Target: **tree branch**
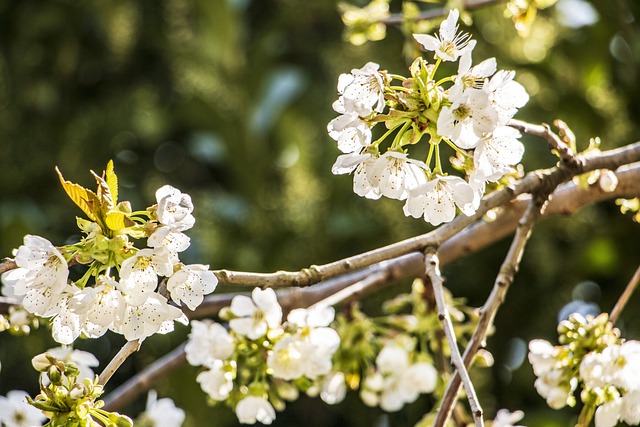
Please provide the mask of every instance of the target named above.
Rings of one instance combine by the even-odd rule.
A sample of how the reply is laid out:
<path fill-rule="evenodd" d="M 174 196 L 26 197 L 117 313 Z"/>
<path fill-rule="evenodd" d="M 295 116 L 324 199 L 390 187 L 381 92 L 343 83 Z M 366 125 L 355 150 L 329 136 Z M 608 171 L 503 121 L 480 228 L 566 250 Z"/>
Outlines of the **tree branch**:
<path fill-rule="evenodd" d="M 361 293 L 387 286 L 403 278 L 416 277 L 424 274 L 424 256 L 420 253 L 412 253 L 404 256 L 377 264 L 366 269 L 342 276 L 308 288 L 300 288 L 280 289 L 276 291 L 279 302 L 285 312 L 290 311 L 294 308 L 311 306 L 318 303 L 333 305 L 345 304 L 359 297 Z M 163 378 L 185 361 L 184 343 L 173 351 L 149 366 L 109 394 L 105 400 L 105 409 L 109 411 L 119 411 L 139 395 L 145 392 L 157 381 Z M 221 308 L 230 305 L 232 297 L 240 293 L 211 296 L 214 303 L 190 313 L 189 318 L 210 317 L 215 316 Z"/>
<path fill-rule="evenodd" d="M 425 256 L 426 275 L 432 285 L 438 311 L 438 316 L 441 322 L 449 345 L 451 357 L 451 362 L 455 368 L 459 378 L 461 378 L 468 398 L 475 424 L 478 427 L 484 426 L 483 417 L 483 412 L 478 400 L 474 387 L 460 353 L 450 316 L 445 301 L 443 289 L 443 280 L 440 272 L 437 254 L 433 251 L 429 251 Z"/>
<path fill-rule="evenodd" d="M 126 359 L 132 354 L 139 350 L 141 343 L 139 340 L 134 340 L 132 341 L 128 341 L 119 351 L 116 355 L 109 363 L 102 372 L 99 377 L 99 384 L 104 386 L 109 380 Z"/>
<path fill-rule="evenodd" d="M 443 17 L 447 15 L 449 8 L 438 8 L 424 11 L 415 17 L 407 20 L 414 21 L 420 21 L 433 19 Z M 470 0 L 465 2 L 462 7 L 465 11 L 470 11 L 484 7 L 507 2 L 509 0 Z M 392 14 L 381 22 L 388 25 L 401 24 L 406 20 L 401 12 L 397 14 Z"/>
<path fill-rule="evenodd" d="M 488 332 L 491 328 L 497 312 L 502 303 L 518 269 L 527 242 L 530 236 L 534 224 L 544 211 L 548 194 L 541 194 L 530 201 L 526 212 L 520 221 L 510 248 L 502 264 L 491 293 L 481 310 L 478 325 L 464 353 L 464 365 L 469 368 L 478 350 L 483 346 Z M 460 371 L 455 372 L 448 385 L 439 408 L 434 425 L 439 427 L 444 426 L 450 415 L 452 409 L 455 404 L 461 380 Z"/>
<path fill-rule="evenodd" d="M 119 387 L 108 395 L 104 400 L 105 406 L 102 408 L 111 412 L 120 410 L 140 395 L 150 389 L 152 385 L 167 375 L 167 373 L 180 366 L 186 361 L 186 356 L 185 349 L 186 343 L 183 343 L 172 351 L 154 362 L 137 375 Z"/>
<path fill-rule="evenodd" d="M 571 149 L 556 133 L 552 132 L 549 125 L 545 123 L 537 125 L 515 119 L 511 119 L 508 125 L 523 132 L 541 137 L 547 140 L 550 148 L 557 152 L 562 162 L 573 167 L 577 167 L 580 166 L 576 164 L 577 158 Z"/>
<path fill-rule="evenodd" d="M 615 324 L 624 308 L 640 282 L 640 265 L 627 285 L 625 289 L 616 303 L 610 314 L 609 321 Z"/>
<path fill-rule="evenodd" d="M 575 162 L 569 166 L 562 164 L 553 168 L 531 172 L 515 184 L 508 186 L 485 197 L 476 212 L 470 216 L 460 215 L 450 222 L 426 234 L 408 239 L 380 248 L 320 266 L 313 265 L 298 272 L 279 271 L 274 273 L 258 273 L 236 272 L 225 270 L 214 271 L 220 282 L 229 285 L 272 287 L 299 286 L 308 286 L 330 278 L 366 267 L 372 264 L 413 252 L 422 252 L 428 246 L 439 246 L 482 217 L 490 210 L 505 204 L 520 195 L 537 191 L 551 192 L 563 182 L 579 174 L 598 169 L 607 169 L 614 170 L 623 165 L 640 161 L 640 141 L 630 145 L 591 156 L 578 155 Z"/>

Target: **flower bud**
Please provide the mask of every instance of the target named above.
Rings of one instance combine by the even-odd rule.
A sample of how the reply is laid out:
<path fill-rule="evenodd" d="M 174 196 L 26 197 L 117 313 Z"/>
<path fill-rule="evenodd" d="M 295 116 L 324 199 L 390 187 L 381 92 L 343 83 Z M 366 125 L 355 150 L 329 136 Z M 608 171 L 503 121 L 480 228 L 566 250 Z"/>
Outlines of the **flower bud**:
<path fill-rule="evenodd" d="M 617 177 L 613 171 L 609 170 L 602 170 L 599 179 L 599 184 L 601 188 L 604 192 L 611 192 L 615 191 L 616 187 L 617 187 L 618 181 Z"/>
<path fill-rule="evenodd" d="M 69 395 L 72 399 L 76 400 L 85 397 L 86 393 L 86 389 L 85 388 L 82 384 L 76 383 L 70 391 Z"/>
<path fill-rule="evenodd" d="M 558 387 L 554 387 L 549 390 L 546 400 L 548 405 L 553 409 L 560 409 L 565 406 L 567 402 L 568 394 L 563 388 Z"/>
<path fill-rule="evenodd" d="M 56 385 L 60 385 L 62 377 L 62 373 L 59 368 L 55 365 L 50 365 L 48 369 L 47 370 L 47 375 L 52 384 Z"/>
<path fill-rule="evenodd" d="M 80 373 L 79 369 L 76 365 L 69 363 L 71 364 L 66 364 L 64 370 L 64 374 L 68 377 L 77 377 Z"/>
<path fill-rule="evenodd" d="M 32 359 L 32 365 L 36 371 L 41 372 L 46 372 L 52 364 L 51 356 L 45 353 L 34 356 Z"/>

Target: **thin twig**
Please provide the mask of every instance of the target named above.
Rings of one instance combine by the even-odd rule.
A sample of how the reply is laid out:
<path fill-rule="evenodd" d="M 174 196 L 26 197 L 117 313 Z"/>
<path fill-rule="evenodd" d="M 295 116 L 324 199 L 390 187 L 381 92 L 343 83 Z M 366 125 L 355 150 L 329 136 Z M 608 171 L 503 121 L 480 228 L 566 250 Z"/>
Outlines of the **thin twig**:
<path fill-rule="evenodd" d="M 455 260 L 476 252 L 491 244 L 500 240 L 513 232 L 531 200 L 531 195 L 522 195 L 509 203 L 504 205 L 497 209 L 495 219 L 484 219 L 475 223 L 441 245 L 439 249 L 439 257 L 441 265 L 445 265 Z M 575 214 L 577 211 L 590 204 L 621 197 L 635 197 L 640 196 L 640 163 L 636 162 L 619 168 L 615 173 L 618 179 L 618 184 L 613 192 L 606 192 L 597 184 L 584 188 L 577 184 L 570 181 L 559 186 L 553 193 L 544 214 L 545 218 L 552 215 L 561 215 L 566 216 Z"/>
<path fill-rule="evenodd" d="M 17 268 L 17 264 L 16 264 L 15 260 L 8 258 L 3 258 L 0 262 L 0 274 L 1 274 L 7 271 Z"/>
<path fill-rule="evenodd" d="M 479 403 L 474 387 L 460 353 L 448 310 L 445 301 L 443 287 L 443 280 L 440 273 L 438 257 L 434 250 L 428 251 L 425 257 L 426 275 L 431 282 L 434 292 L 439 317 L 449 344 L 451 356 L 451 361 L 455 368 L 459 378 L 461 378 L 465 388 L 476 427 L 480 427 L 484 426 L 482 409 Z"/>
<path fill-rule="evenodd" d="M 407 19 L 411 21 L 420 21 L 433 19 L 443 17 L 447 15 L 449 8 L 438 8 L 424 11 L 415 17 Z M 463 5 L 463 9 L 469 11 L 484 7 L 506 2 L 508 0 L 469 0 Z M 401 24 L 406 20 L 402 13 L 392 14 L 381 22 L 388 25 Z"/>
<path fill-rule="evenodd" d="M 154 362 L 137 375 L 121 385 L 104 399 L 105 404 L 104 409 L 108 411 L 118 411 L 123 409 L 130 402 L 149 389 L 159 380 L 165 377 L 167 373 L 180 366 L 186 361 L 185 343 L 181 344 L 169 353 Z"/>
<path fill-rule="evenodd" d="M 612 310 L 609 318 L 610 322 L 615 324 L 619 317 L 622 311 L 626 305 L 640 282 L 640 266 L 639 266 L 616 303 Z"/>
<path fill-rule="evenodd" d="M 490 295 L 481 309 L 478 325 L 464 353 L 464 366 L 470 366 L 474 357 L 479 349 L 483 346 L 496 314 L 502 303 L 518 269 L 527 242 L 531 234 L 532 228 L 543 212 L 548 195 L 532 198 L 524 215 L 520 221 L 510 248 L 502 264 Z M 444 426 L 451 413 L 456 401 L 461 379 L 457 371 L 451 379 L 444 394 L 434 425 L 439 427 Z"/>
<path fill-rule="evenodd" d="M 358 299 L 370 289 L 388 281 L 388 274 L 384 271 L 379 271 L 379 272 L 372 274 L 357 282 L 315 303 L 309 307 L 320 306 L 332 306 L 347 303 Z"/>
<path fill-rule="evenodd" d="M 550 148 L 557 152 L 562 162 L 568 165 L 577 167 L 577 157 L 570 147 L 555 133 L 551 130 L 549 125 L 545 123 L 538 125 L 529 123 L 515 119 L 511 119 L 508 125 L 524 132 L 533 135 L 539 136 L 547 140 Z"/>
<path fill-rule="evenodd" d="M 115 372 L 124 362 L 129 356 L 139 350 L 141 344 L 139 340 L 134 340 L 132 341 L 128 341 L 119 351 L 109 363 L 102 372 L 99 377 L 99 384 L 104 386 L 109 380 Z"/>

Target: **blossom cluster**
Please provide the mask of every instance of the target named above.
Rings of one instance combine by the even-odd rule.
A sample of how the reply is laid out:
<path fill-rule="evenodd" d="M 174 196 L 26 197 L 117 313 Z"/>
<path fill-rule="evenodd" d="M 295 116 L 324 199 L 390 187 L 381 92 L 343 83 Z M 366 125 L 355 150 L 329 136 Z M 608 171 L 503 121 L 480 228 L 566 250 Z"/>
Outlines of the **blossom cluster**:
<path fill-rule="evenodd" d="M 425 50 L 434 52 L 436 62 L 432 64 L 418 57 L 410 67 L 411 77 L 407 78 L 379 70 L 379 65 L 372 62 L 339 77 L 337 87 L 339 96 L 332 106 L 340 115 L 328 124 L 327 131 L 342 153 L 331 168 L 334 174 L 353 173 L 353 187 L 355 194 L 375 200 L 383 196 L 404 201 L 404 215 L 423 219 L 434 225 L 450 221 L 455 217 L 456 208 L 468 216 L 474 213 L 489 183 L 496 183 L 505 175 L 514 172 L 514 167 L 522 158 L 524 150 L 519 131 L 508 125 L 511 119 L 529 98 L 523 86 L 514 81 L 515 71 L 498 70 L 494 57 L 472 66 L 472 52 L 476 43 L 469 34 L 458 32 L 458 11 L 453 9 L 440 27 L 438 36 L 415 34 L 414 38 Z M 418 145 L 424 138 L 428 145 L 428 153 L 424 161 L 409 157 L 408 147 Z M 436 80 L 436 73 L 442 62 L 458 62 L 457 74 Z M 441 158 L 442 145 L 448 145 L 456 156 L 446 171 Z M 373 140 L 372 127 L 383 121 L 387 130 L 380 138 Z M 381 143 L 394 133 L 393 140 L 384 151 Z M 463 171 L 465 178 L 450 173 L 455 169 Z M 401 85 L 392 85 L 393 80 L 399 80 Z"/>
<path fill-rule="evenodd" d="M 103 388 L 98 381 L 98 377 L 84 377 L 84 373 L 72 362 L 65 362 L 57 358 L 50 353 L 44 353 L 36 356 L 32 359 L 32 366 L 43 375 L 40 384 L 41 393 L 32 400 L 25 396 L 25 403 L 30 404 L 32 409 L 39 413 L 49 420 L 45 426 L 52 427 L 79 426 L 111 426 L 115 425 L 124 427 L 133 426 L 133 422 L 128 416 L 102 409 L 103 401 L 99 399 L 103 392 Z M 71 359 L 78 358 L 82 359 L 86 355 L 70 352 L 63 352 L 66 357 Z M 40 426 L 40 418 L 36 424 L 35 415 L 30 424 L 16 424 L 20 426 Z"/>
<path fill-rule="evenodd" d="M 361 387 L 360 395 L 364 403 L 370 406 L 379 406 L 384 410 L 390 412 L 398 411 L 406 404 L 414 402 L 420 394 L 433 392 L 436 386 L 438 378 L 438 373 L 432 364 L 425 362 L 419 362 L 411 363 L 410 357 L 413 350 L 413 342 L 409 340 L 403 343 L 396 340 L 386 344 L 376 358 L 376 368 L 366 376 Z"/>
<path fill-rule="evenodd" d="M 156 191 L 157 203 L 144 211 L 132 212 L 129 202 L 117 202 L 117 181 L 111 162 L 102 178 L 94 174 L 98 184 L 98 191 L 94 193 L 59 177 L 67 193 L 91 220 L 78 218 L 78 224 L 85 236 L 80 242 L 58 247 L 43 237 L 31 235 L 24 236 L 24 244 L 15 251 L 16 268 L 2 275 L 4 294 L 16 298 L 28 313 L 51 319 L 53 338 L 63 344 L 71 344 L 81 335 L 93 338 L 101 336 L 108 330 L 121 334 L 128 340 L 143 339 L 155 333 L 165 333 L 173 329 L 173 321 L 188 322 L 179 306 L 184 305 L 193 311 L 203 300 L 204 295 L 213 292 L 218 280 L 208 266 L 199 264 L 187 265 L 180 262 L 179 254 L 189 247 L 191 239 L 183 232 L 194 226 L 193 207 L 190 196 L 167 184 Z M 70 267 L 79 264 L 85 267 L 84 275 L 75 281 L 70 278 Z M 147 247 L 138 250 L 129 239 L 147 239 Z"/>
<path fill-rule="evenodd" d="M 255 288 L 250 295 L 236 295 L 229 306 L 221 310 L 220 317 L 225 323 L 204 320 L 191 322 L 192 331 L 185 349 L 187 360 L 191 365 L 205 368 L 195 378 L 214 404 L 221 402 L 234 409 L 240 422 L 270 424 L 289 401 L 295 401 L 302 392 L 311 397 L 320 397 L 326 404 L 339 404 L 350 390 L 357 391 L 364 404 L 390 412 L 394 412 L 417 400 L 420 395 L 435 392 L 440 379 L 431 352 L 442 345 L 441 337 L 442 331 L 435 306 L 426 299 L 427 289 L 422 280 L 415 280 L 410 294 L 401 294 L 383 305 L 383 310 L 388 314 L 377 317 L 367 317 L 355 303 L 347 312 L 336 315 L 334 309 L 320 302 L 306 309 L 298 308 L 289 312 L 284 322 L 282 309 L 273 290 Z M 457 318 L 455 327 L 463 342 L 473 328 L 474 311 L 447 295 L 448 305 Z"/>
<path fill-rule="evenodd" d="M 554 346 L 544 340 L 532 340 L 529 346 L 529 360 L 537 377 L 535 387 L 539 394 L 546 399 L 549 406 L 557 410 L 567 405 L 572 406 L 577 402 L 573 394 L 577 389 L 581 388 L 580 398 L 585 406 L 595 409 L 595 427 L 613 427 L 620 421 L 633 425 L 640 425 L 640 342 L 632 340 L 627 341 L 620 339 L 618 330 L 609 322 L 606 314 L 595 317 L 589 316 L 585 318 L 578 314 L 572 314 L 568 320 L 561 322 L 558 328 L 562 345 Z"/>
<path fill-rule="evenodd" d="M 241 423 L 250 424 L 257 422 L 269 425 L 275 418 L 275 409 L 284 410 L 284 400 L 296 400 L 300 390 L 308 391 L 332 370 L 332 356 L 341 342 L 336 331 L 327 326 L 334 320 L 334 308 L 320 306 L 307 309 L 295 309 L 288 314 L 286 322 L 282 323 L 283 312 L 272 289 L 262 290 L 256 287 L 250 296 L 236 295 L 223 315 L 228 321 L 229 331 L 221 324 L 208 320 L 191 322 L 192 330 L 185 350 L 188 362 L 192 365 L 206 367 L 196 378 L 201 387 L 214 402 L 225 402 L 234 409 Z"/>

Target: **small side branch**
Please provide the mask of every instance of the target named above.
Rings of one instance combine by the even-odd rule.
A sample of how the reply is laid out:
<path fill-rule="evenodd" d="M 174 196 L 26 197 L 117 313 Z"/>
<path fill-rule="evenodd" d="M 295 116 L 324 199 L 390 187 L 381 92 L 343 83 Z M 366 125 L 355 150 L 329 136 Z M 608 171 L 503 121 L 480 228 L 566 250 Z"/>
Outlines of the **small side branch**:
<path fill-rule="evenodd" d="M 628 302 L 640 282 L 640 266 L 639 266 L 616 303 L 612 310 L 609 318 L 610 322 L 615 324 L 619 317 L 622 311 Z"/>
<path fill-rule="evenodd" d="M 134 340 L 132 341 L 128 341 L 119 351 L 116 355 L 109 363 L 102 372 L 99 377 L 99 384 L 104 386 L 109 380 L 115 372 L 124 362 L 130 355 L 138 351 L 140 347 L 141 343 L 139 340 Z"/>
<path fill-rule="evenodd" d="M 437 9 L 432 9 L 421 12 L 419 15 L 410 19 L 412 21 L 420 21 L 438 18 L 446 16 L 449 10 L 448 8 L 439 8 Z M 507 0 L 470 0 L 465 2 L 463 6 L 464 10 L 470 11 L 484 7 L 507 2 Z M 402 13 L 392 14 L 387 18 L 381 22 L 388 25 L 401 24 L 405 21 Z"/>
<path fill-rule="evenodd" d="M 519 268 L 520 262 L 527 242 L 530 236 L 534 224 L 541 216 L 546 205 L 546 195 L 532 198 L 524 215 L 520 221 L 510 248 L 502 264 L 491 293 L 480 312 L 480 317 L 478 325 L 464 353 L 463 360 L 465 366 L 469 367 L 478 351 L 484 344 L 488 333 L 492 326 L 497 312 L 504 301 L 508 290 Z M 439 427 L 444 426 L 451 414 L 452 409 L 455 405 L 461 381 L 460 372 L 455 372 L 448 385 L 439 408 L 434 425 Z"/>
<path fill-rule="evenodd" d="M 508 125 L 528 134 L 535 135 L 546 139 L 551 149 L 556 151 L 564 164 L 571 166 L 578 167 L 578 159 L 570 147 L 555 133 L 551 129 L 549 125 L 545 123 L 538 125 L 529 123 L 515 119 L 511 119 Z"/>
<path fill-rule="evenodd" d="M 8 258 L 3 258 L 0 262 L 0 274 L 1 274 L 7 271 L 17 268 L 17 263 L 16 265 L 15 260 Z"/>
<path fill-rule="evenodd" d="M 119 411 L 125 408 L 127 404 L 146 391 L 155 383 L 159 380 L 165 377 L 167 373 L 180 366 L 186 361 L 186 356 L 185 349 L 186 343 L 182 343 L 172 351 L 154 362 L 134 377 L 119 387 L 107 396 L 104 400 L 105 404 L 104 409 L 108 411 Z"/>
<path fill-rule="evenodd" d="M 441 320 L 443 327 L 450 349 L 452 363 L 456 369 L 458 376 L 462 381 L 467 394 L 476 427 L 480 427 L 484 426 L 482 409 L 478 401 L 477 396 L 466 367 L 459 350 L 455 334 L 449 313 L 445 301 L 443 289 L 443 280 L 440 271 L 438 258 L 435 251 L 430 251 L 425 255 L 426 275 L 431 282 L 434 292 L 439 318 Z"/>

